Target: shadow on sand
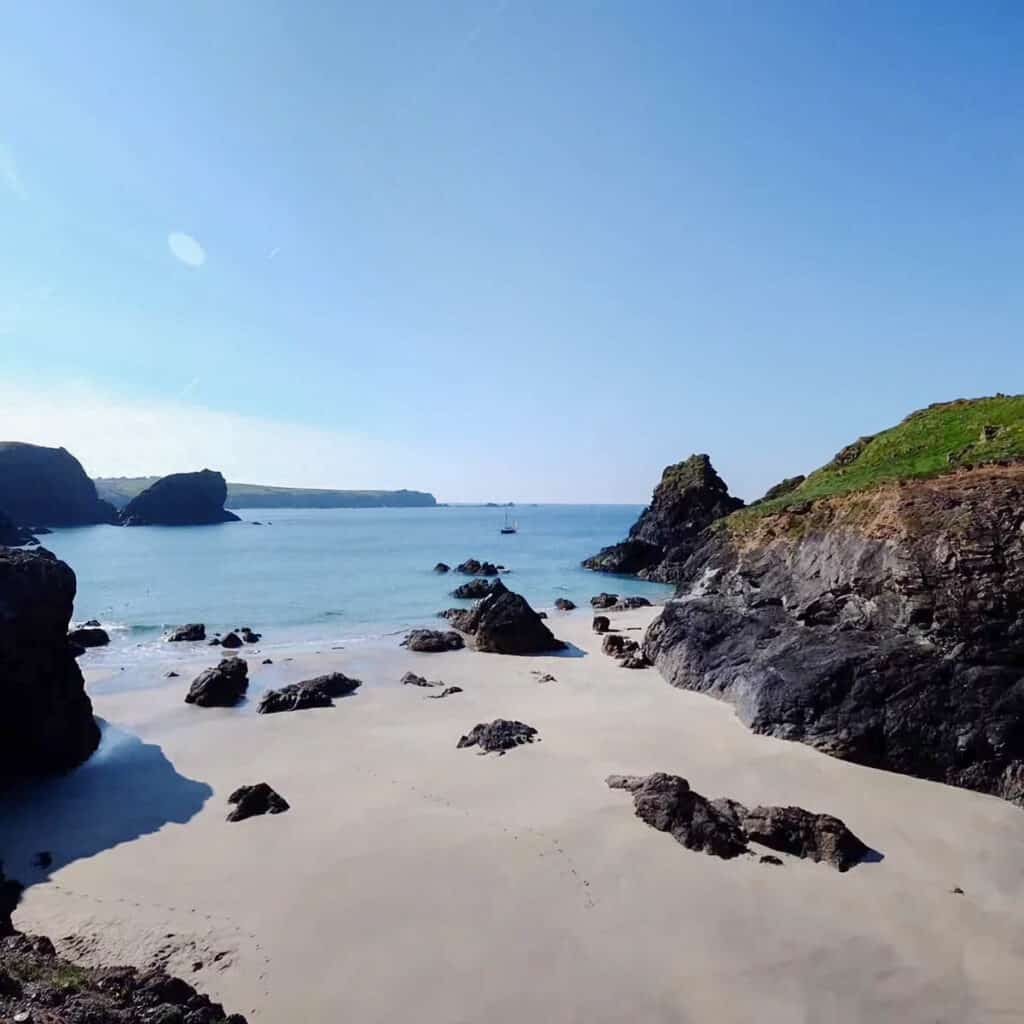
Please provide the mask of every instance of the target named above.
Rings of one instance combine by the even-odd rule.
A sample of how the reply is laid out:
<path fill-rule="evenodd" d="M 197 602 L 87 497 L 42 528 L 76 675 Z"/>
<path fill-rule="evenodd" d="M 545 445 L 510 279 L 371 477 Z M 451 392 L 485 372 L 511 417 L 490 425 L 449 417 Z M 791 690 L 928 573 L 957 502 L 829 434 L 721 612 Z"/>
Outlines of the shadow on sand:
<path fill-rule="evenodd" d="M 67 864 L 156 831 L 169 822 L 182 824 L 190 820 L 213 794 L 210 785 L 180 775 L 158 746 L 145 743 L 134 735 L 97 718 L 102 734 L 100 746 L 89 760 L 67 775 L 24 783 L 0 796 L 0 855 L 7 875 L 27 886 L 47 880 L 52 872 Z M 36 863 L 39 853 L 49 854 L 49 862 Z"/>

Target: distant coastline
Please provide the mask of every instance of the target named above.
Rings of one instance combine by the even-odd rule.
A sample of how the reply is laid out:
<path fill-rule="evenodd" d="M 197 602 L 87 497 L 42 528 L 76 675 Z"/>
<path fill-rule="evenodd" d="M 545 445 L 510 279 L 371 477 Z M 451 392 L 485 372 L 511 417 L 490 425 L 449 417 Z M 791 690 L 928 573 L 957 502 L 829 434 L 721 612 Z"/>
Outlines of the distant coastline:
<path fill-rule="evenodd" d="M 228 482 L 225 506 L 229 508 L 375 508 L 398 507 L 434 507 L 438 504 L 433 494 L 415 490 L 351 490 L 295 488 Z M 99 496 L 119 509 L 159 478 L 153 477 L 138 477 L 95 478 L 94 482 Z"/>

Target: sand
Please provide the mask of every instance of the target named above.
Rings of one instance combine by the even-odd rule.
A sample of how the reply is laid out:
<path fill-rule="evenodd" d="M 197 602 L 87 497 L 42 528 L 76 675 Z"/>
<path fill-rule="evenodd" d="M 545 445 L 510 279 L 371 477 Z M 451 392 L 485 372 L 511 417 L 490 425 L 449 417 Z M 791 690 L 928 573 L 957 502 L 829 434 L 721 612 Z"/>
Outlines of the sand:
<path fill-rule="evenodd" d="M 203 648 L 180 678 L 150 689 L 94 695 L 96 713 L 109 724 L 103 751 L 85 768 L 3 807 L 0 840 L 12 875 L 32 883 L 14 919 L 20 928 L 52 935 L 61 952 L 83 961 L 162 962 L 231 1008 L 264 1022 L 622 1022 L 967 1022 L 1024 1020 L 1024 812 L 993 798 L 838 762 L 803 746 L 751 735 L 723 703 L 669 687 L 654 670 L 628 671 L 601 653 L 587 611 L 551 616 L 555 631 L 576 646 L 575 656 L 515 658 L 470 652 L 419 656 L 394 647 L 306 655 L 267 667 L 250 658 L 255 690 L 338 667 L 365 680 L 361 691 L 330 709 L 257 717 L 253 702 L 234 710 L 196 709 L 181 702 L 192 670 L 213 659 Z M 636 819 L 629 794 L 605 787 L 605 775 L 656 771 L 680 773 L 705 795 L 808 807 L 840 816 L 879 856 L 847 872 L 787 857 L 782 868 L 691 852 Z M 462 732 L 494 717 L 518 718 L 538 728 L 541 741 L 498 757 L 455 747 Z M 238 785 L 266 780 L 292 804 L 288 813 L 228 825 L 226 797 Z M 466 691 L 440 701 L 396 682 L 408 668 Z M 646 625 L 648 609 L 613 617 L 622 627 Z M 53 852 L 49 870 L 29 866 L 39 849 Z"/>

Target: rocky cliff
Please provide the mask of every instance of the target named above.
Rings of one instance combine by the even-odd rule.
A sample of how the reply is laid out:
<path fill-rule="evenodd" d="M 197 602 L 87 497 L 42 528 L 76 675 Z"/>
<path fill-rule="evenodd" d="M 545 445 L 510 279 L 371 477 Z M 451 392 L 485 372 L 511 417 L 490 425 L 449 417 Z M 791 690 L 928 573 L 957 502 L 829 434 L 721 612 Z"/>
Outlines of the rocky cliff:
<path fill-rule="evenodd" d="M 98 498 L 95 486 L 76 458 L 63 448 L 49 448 L 18 442 L 0 442 L 0 506 L 14 522 L 24 526 L 73 526 L 114 522 L 116 517 L 113 507 Z"/>
<path fill-rule="evenodd" d="M 840 758 L 999 795 L 1024 806 L 1024 460 L 1024 400 L 999 397 L 971 403 L 951 403 L 917 413 L 889 432 L 860 440 L 788 492 L 718 522 L 704 533 L 680 575 L 680 590 L 648 630 L 643 649 L 671 683 L 730 700 L 743 721 L 756 731 L 808 743 Z"/>
<path fill-rule="evenodd" d="M 227 490 L 224 477 L 218 472 L 205 469 L 198 472 L 173 474 L 159 479 L 127 504 L 121 514 L 121 522 L 128 526 L 151 525 L 205 525 L 236 521 L 240 518 L 224 508 Z"/>
<path fill-rule="evenodd" d="M 77 585 L 73 571 L 46 549 L 22 550 L 0 548 L 0 786 L 14 776 L 50 773 L 69 769 L 91 755 L 100 738 L 81 674 L 67 642 L 67 630 Z"/>
<path fill-rule="evenodd" d="M 664 582 L 674 582 L 681 574 L 685 563 L 698 544 L 702 533 L 710 524 L 742 507 L 743 501 L 729 495 L 727 486 L 718 475 L 706 454 L 695 454 L 683 462 L 667 467 L 653 494 L 651 503 L 631 528 L 627 540 L 605 548 L 582 563 L 584 567 L 598 571 L 635 575 Z"/>

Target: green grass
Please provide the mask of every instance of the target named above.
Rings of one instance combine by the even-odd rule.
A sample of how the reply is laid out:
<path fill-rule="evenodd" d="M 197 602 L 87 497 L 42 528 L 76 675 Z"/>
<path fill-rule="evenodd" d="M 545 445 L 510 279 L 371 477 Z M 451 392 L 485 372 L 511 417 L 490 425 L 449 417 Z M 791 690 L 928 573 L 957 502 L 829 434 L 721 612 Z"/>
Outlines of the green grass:
<path fill-rule="evenodd" d="M 1024 459 L 1024 395 L 1000 396 L 944 403 L 913 413 L 896 426 L 852 445 L 828 464 L 812 472 L 800 486 L 779 498 L 761 503 L 735 514 L 730 519 L 759 516 L 829 496 L 864 490 L 888 481 L 931 477 L 962 467 Z"/>

